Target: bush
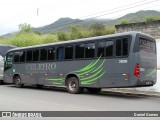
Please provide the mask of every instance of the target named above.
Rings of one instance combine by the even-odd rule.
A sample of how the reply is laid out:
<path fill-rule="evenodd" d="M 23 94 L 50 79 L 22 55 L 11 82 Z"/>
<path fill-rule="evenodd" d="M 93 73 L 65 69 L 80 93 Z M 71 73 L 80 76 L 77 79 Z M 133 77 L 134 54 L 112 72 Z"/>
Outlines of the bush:
<path fill-rule="evenodd" d="M 58 40 L 60 41 L 64 41 L 69 40 L 69 38 L 68 33 L 62 32 L 58 32 L 57 35 Z"/>
<path fill-rule="evenodd" d="M 41 44 L 52 43 L 58 40 L 57 36 L 55 35 L 47 34 L 43 35 L 39 35 L 32 32 L 33 33 L 20 33 L 16 34 L 11 37 L 10 36 L 9 44 L 14 45 L 19 47 L 30 46 L 37 45 Z"/>
<path fill-rule="evenodd" d="M 130 23 L 126 20 L 122 20 L 120 24 L 127 24 Z"/>
<path fill-rule="evenodd" d="M 148 17 L 146 18 L 146 22 L 150 22 L 160 20 L 160 16 L 156 16 L 154 17 Z"/>

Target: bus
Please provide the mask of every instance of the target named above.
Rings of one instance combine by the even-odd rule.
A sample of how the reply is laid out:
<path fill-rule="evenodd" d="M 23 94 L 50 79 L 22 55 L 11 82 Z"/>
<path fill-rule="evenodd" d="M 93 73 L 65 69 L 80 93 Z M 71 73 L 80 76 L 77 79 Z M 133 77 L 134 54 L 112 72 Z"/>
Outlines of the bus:
<path fill-rule="evenodd" d="M 3 77 L 4 63 L 4 58 L 8 50 L 9 50 L 16 47 L 16 46 L 9 45 L 1 44 L 0 45 L 0 83 L 3 83 Z"/>
<path fill-rule="evenodd" d="M 85 89 L 93 93 L 98 92 L 103 88 L 112 88 L 133 87 L 137 87 L 152 86 L 156 83 L 157 69 L 157 63 L 156 44 L 155 39 L 150 36 L 143 33 L 135 32 L 124 32 L 126 33 L 121 33 L 81 39 L 47 44 L 41 45 L 18 48 L 13 49 L 8 52 L 5 58 L 4 78 L 6 83 L 14 83 L 16 87 L 20 88 L 27 84 L 34 85 L 39 87 L 44 86 L 51 86 L 66 87 L 69 93 L 75 94 L 81 92 Z"/>

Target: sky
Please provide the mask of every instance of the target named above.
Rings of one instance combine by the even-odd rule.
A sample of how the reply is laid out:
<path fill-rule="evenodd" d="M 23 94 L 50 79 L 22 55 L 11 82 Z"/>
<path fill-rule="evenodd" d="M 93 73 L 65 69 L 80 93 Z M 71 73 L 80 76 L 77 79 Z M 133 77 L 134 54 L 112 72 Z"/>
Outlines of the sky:
<path fill-rule="evenodd" d="M 69 17 L 75 19 L 79 18 L 82 19 L 91 18 L 96 16 L 100 16 L 99 18 L 114 19 L 127 14 L 136 12 L 140 10 L 155 10 L 160 11 L 160 0 L 0 0 L 0 35 L 1 35 L 16 31 L 18 30 L 18 25 L 24 23 L 30 24 L 33 27 L 37 27 L 44 26 L 50 24 L 54 22 L 60 18 Z"/>

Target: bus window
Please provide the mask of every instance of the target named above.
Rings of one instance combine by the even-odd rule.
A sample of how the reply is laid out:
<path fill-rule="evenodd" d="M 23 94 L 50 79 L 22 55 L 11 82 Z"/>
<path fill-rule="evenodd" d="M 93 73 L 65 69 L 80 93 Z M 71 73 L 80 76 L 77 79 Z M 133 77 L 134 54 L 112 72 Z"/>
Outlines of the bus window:
<path fill-rule="evenodd" d="M 152 53 L 156 53 L 156 45 L 154 41 L 150 41 L 149 39 L 143 38 L 139 38 L 139 47 L 140 51 L 144 51 Z"/>
<path fill-rule="evenodd" d="M 99 56 L 104 57 L 105 46 L 105 42 L 99 42 L 98 45 L 98 57 L 101 57 Z"/>
<path fill-rule="evenodd" d="M 113 41 L 106 41 L 106 57 L 110 57 L 113 56 Z"/>
<path fill-rule="evenodd" d="M 32 61 L 32 50 L 27 50 L 26 62 L 27 61 L 28 62 Z"/>
<path fill-rule="evenodd" d="M 33 61 L 39 61 L 39 49 L 34 49 L 33 52 Z"/>
<path fill-rule="evenodd" d="M 77 44 L 76 47 L 75 58 L 84 58 L 84 48 L 85 44 Z"/>
<path fill-rule="evenodd" d="M 20 57 L 20 62 L 25 62 L 25 51 L 23 51 L 19 53 Z"/>
<path fill-rule="evenodd" d="M 65 59 L 73 59 L 73 46 L 66 46 L 65 49 Z"/>
<path fill-rule="evenodd" d="M 50 47 L 48 50 L 48 60 L 54 60 L 55 59 L 54 55 L 55 57 L 55 48 L 54 47 Z"/>
<path fill-rule="evenodd" d="M 47 49 L 43 48 L 39 51 L 41 51 L 40 54 L 40 61 L 44 61 L 47 60 Z"/>
<path fill-rule="evenodd" d="M 122 51 L 121 47 L 122 47 L 121 43 L 121 39 L 120 39 L 116 41 L 116 56 L 121 56 Z"/>
<path fill-rule="evenodd" d="M 85 47 L 85 58 L 94 58 L 95 52 L 95 43 L 88 43 L 90 44 L 86 44 Z"/>
<path fill-rule="evenodd" d="M 57 60 L 64 60 L 64 47 L 58 47 L 57 50 Z"/>
<path fill-rule="evenodd" d="M 13 53 L 8 53 L 5 59 L 5 67 L 12 67 L 12 66 L 13 62 L 12 64 L 13 57 Z"/>
<path fill-rule="evenodd" d="M 20 59 L 19 52 L 15 52 L 14 55 L 14 62 L 19 62 L 19 57 Z"/>
<path fill-rule="evenodd" d="M 117 39 L 116 42 L 116 56 L 120 57 L 123 56 L 121 57 L 126 56 L 127 56 L 129 51 L 128 38 L 120 38 L 122 39 Z"/>
<path fill-rule="evenodd" d="M 123 51 L 122 56 L 127 56 L 128 54 L 129 49 L 127 48 L 129 48 L 128 44 L 128 40 L 129 39 L 125 38 L 121 41 L 123 41 Z"/>

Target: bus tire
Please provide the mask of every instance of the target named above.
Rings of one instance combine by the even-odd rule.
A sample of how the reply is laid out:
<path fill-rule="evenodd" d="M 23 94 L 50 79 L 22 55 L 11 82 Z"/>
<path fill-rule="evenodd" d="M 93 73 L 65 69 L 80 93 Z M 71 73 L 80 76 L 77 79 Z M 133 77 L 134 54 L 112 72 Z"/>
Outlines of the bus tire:
<path fill-rule="evenodd" d="M 101 90 L 101 88 L 87 88 L 87 90 L 91 93 L 99 93 Z"/>
<path fill-rule="evenodd" d="M 79 82 L 77 78 L 75 77 L 70 77 L 67 81 L 67 89 L 69 93 L 73 94 L 77 94 L 81 92 L 82 92 L 83 88 L 79 87 Z"/>
<path fill-rule="evenodd" d="M 24 84 L 21 83 L 21 78 L 18 76 L 17 75 L 14 79 L 15 83 L 15 86 L 18 88 L 22 88 Z"/>
<path fill-rule="evenodd" d="M 36 84 L 37 89 L 38 88 L 42 88 L 44 86 L 42 85 Z"/>
<path fill-rule="evenodd" d="M 4 81 L 2 80 L 0 80 L 0 84 L 4 84 Z"/>

